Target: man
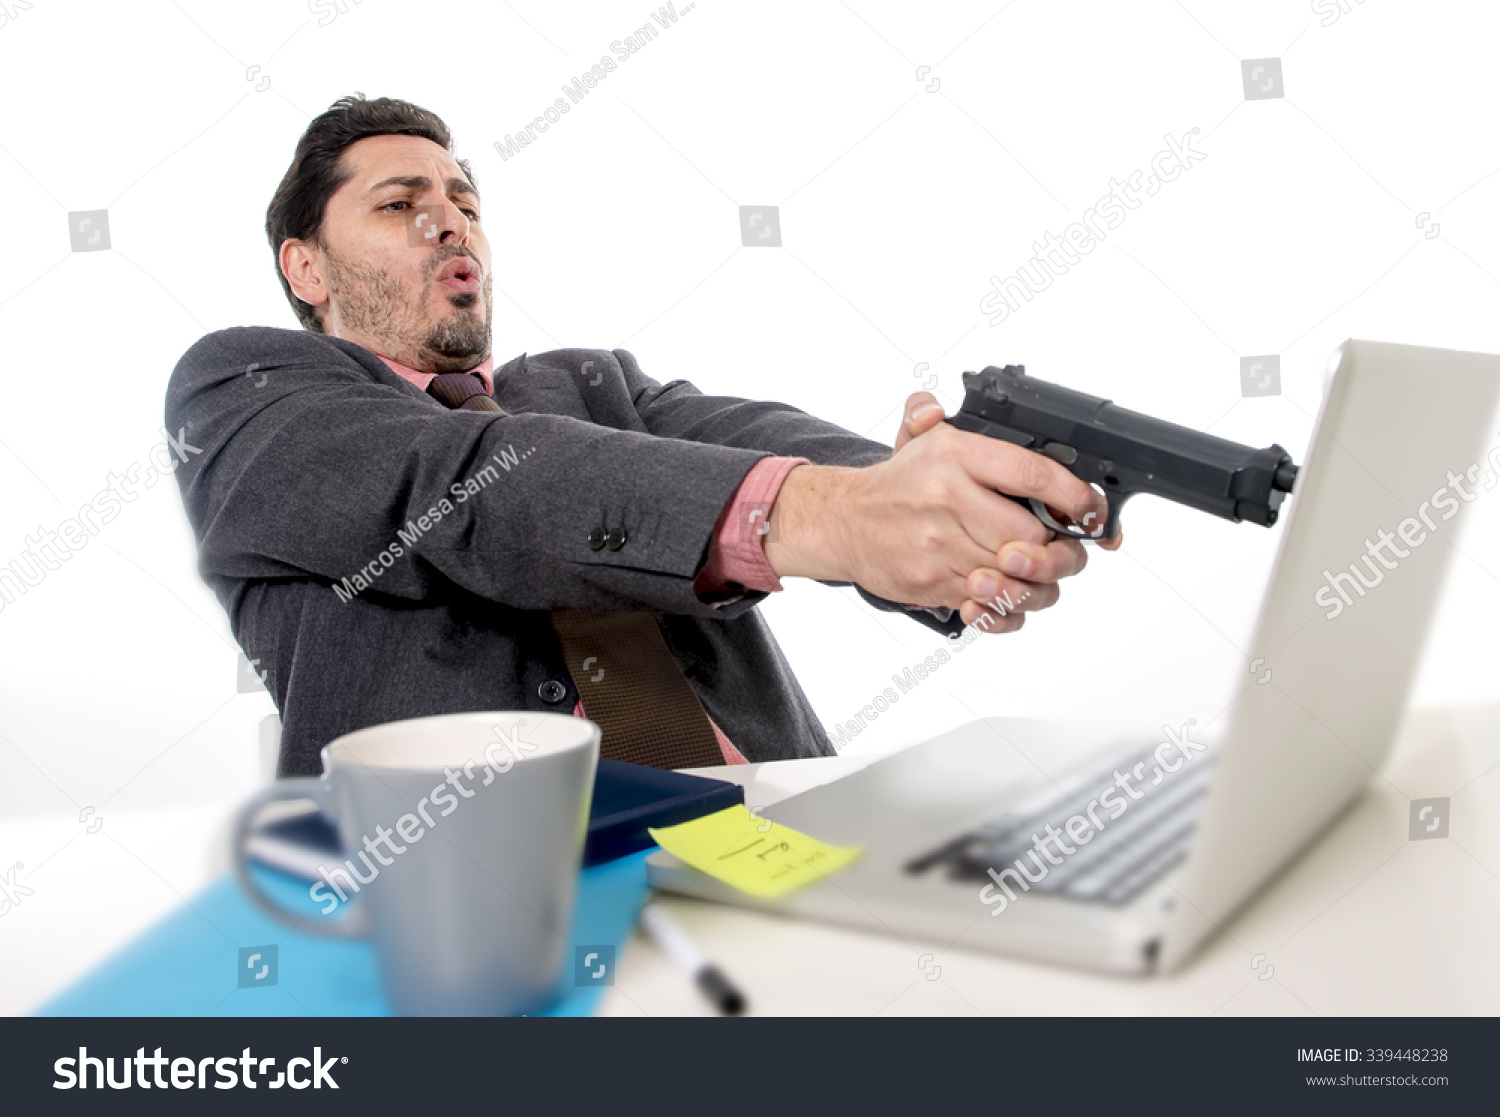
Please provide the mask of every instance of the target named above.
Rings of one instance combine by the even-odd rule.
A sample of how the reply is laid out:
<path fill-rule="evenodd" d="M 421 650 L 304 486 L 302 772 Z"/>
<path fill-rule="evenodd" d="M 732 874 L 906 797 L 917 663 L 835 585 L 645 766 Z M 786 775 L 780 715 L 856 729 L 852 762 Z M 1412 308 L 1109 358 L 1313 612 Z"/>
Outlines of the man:
<path fill-rule="evenodd" d="M 1016 631 L 1028 612 L 1056 602 L 1059 580 L 1084 568 L 1084 548 L 1054 535 L 1007 492 L 1080 513 L 1096 504 L 1095 492 L 1046 457 L 951 427 L 931 394 L 912 395 L 894 451 L 782 404 L 705 396 L 686 381 L 655 382 L 627 351 L 567 349 L 495 363 L 491 353 L 493 262 L 476 182 L 438 117 L 405 101 L 344 97 L 309 125 L 266 215 L 281 284 L 304 329 L 235 328 L 206 335 L 180 359 L 167 390 L 166 421 L 203 451 L 176 471 L 205 577 L 229 615 L 236 641 L 263 670 L 283 721 L 280 775 L 318 773 L 322 745 L 358 727 L 409 717 L 487 708 L 575 713 L 600 721 L 605 755 L 669 767 L 830 754 L 833 748 L 755 605 L 789 576 L 855 585 L 866 601 L 952 635 L 971 623 L 991 633 Z"/>

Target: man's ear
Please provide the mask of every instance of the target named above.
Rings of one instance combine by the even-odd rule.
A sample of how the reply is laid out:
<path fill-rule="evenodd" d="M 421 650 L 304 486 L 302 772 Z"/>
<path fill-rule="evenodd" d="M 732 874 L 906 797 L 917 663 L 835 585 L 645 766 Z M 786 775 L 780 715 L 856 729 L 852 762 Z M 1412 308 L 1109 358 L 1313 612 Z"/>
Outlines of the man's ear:
<path fill-rule="evenodd" d="M 300 300 L 312 306 L 321 306 L 329 302 L 330 294 L 323 273 L 324 257 L 317 245 L 296 238 L 287 238 L 282 244 L 278 254 L 278 262 L 281 270 L 293 292 Z"/>

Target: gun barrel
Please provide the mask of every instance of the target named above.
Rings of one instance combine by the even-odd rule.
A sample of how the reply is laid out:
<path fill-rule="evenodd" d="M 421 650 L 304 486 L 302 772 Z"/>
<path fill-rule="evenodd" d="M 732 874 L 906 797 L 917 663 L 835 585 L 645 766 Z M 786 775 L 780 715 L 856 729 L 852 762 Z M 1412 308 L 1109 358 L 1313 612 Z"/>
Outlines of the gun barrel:
<path fill-rule="evenodd" d="M 1282 499 L 1292 490 L 1298 472 L 1288 453 L 1278 445 L 1257 449 L 1120 407 L 1113 402 L 1028 377 L 1021 365 L 964 373 L 965 404 L 951 421 L 957 426 L 1010 441 L 1053 457 L 1082 479 L 1100 488 L 1110 499 L 1113 521 L 1120 503 L 1134 494 L 1148 492 L 1233 521 L 1248 520 L 1268 526 L 1275 524 Z"/>

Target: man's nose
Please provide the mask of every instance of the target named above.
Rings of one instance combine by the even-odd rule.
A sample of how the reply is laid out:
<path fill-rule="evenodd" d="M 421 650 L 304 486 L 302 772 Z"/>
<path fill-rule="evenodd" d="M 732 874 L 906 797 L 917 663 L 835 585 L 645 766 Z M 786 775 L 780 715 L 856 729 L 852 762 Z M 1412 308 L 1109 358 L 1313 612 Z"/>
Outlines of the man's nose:
<path fill-rule="evenodd" d="M 469 245 L 470 223 L 466 215 L 451 204 L 445 202 L 435 204 L 433 209 L 438 231 L 434 239 L 437 245 L 456 243 L 465 247 Z"/>

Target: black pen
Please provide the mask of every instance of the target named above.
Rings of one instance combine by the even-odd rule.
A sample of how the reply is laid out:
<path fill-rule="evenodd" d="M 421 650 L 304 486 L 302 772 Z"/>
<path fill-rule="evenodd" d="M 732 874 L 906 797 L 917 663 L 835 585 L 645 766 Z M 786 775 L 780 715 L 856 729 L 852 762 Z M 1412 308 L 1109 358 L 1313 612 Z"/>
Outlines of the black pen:
<path fill-rule="evenodd" d="M 708 959 L 659 903 L 649 902 L 642 908 L 640 919 L 647 932 L 663 953 L 688 975 L 722 1014 L 738 1015 L 745 1010 L 745 998 L 718 967 Z"/>

